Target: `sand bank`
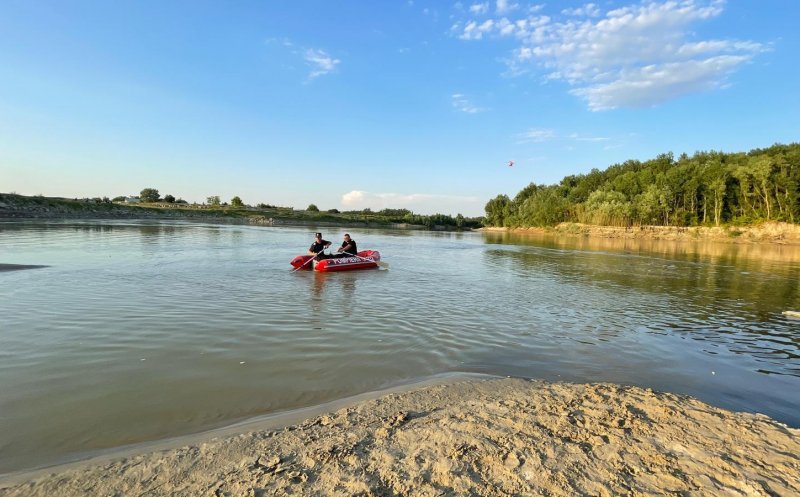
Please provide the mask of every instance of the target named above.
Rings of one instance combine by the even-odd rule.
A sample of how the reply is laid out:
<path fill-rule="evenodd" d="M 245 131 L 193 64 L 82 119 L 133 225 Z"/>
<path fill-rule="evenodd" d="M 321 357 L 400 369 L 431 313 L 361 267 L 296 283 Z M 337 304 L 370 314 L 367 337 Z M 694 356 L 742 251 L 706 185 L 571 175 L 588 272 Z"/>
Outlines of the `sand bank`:
<path fill-rule="evenodd" d="M 341 495 L 345 496 L 538 495 L 561 496 L 584 495 L 800 495 L 800 430 L 788 428 L 761 415 L 728 412 L 687 397 L 607 384 L 579 385 L 510 379 L 465 381 L 383 396 L 280 429 L 256 431 L 170 450 L 133 456 L 121 460 L 70 469 L 12 486 L 0 483 L 0 496 L 176 495 L 193 496 Z"/>
<path fill-rule="evenodd" d="M 631 239 L 685 241 L 708 241 L 728 243 L 769 243 L 785 245 L 800 245 L 800 224 L 780 222 L 766 222 L 755 225 L 738 227 L 734 226 L 718 227 L 635 226 L 629 227 L 603 226 L 564 222 L 549 228 L 532 227 L 528 228 L 503 228 L 489 227 L 480 229 L 489 232 L 501 232 L 585 236 L 606 239 Z"/>

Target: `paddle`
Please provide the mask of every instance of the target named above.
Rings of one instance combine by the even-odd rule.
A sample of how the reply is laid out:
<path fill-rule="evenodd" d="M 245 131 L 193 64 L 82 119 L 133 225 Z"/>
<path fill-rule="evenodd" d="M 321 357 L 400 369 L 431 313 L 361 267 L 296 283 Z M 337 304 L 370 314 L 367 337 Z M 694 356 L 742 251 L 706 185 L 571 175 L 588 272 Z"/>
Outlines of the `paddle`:
<path fill-rule="evenodd" d="M 312 261 L 320 254 L 324 252 L 325 248 L 324 248 L 319 252 L 314 254 L 314 256 L 313 256 L 300 266 L 294 269 L 293 270 L 292 272 L 302 269 L 305 265 Z"/>
<path fill-rule="evenodd" d="M 365 258 L 356 254 L 354 254 L 347 252 L 342 252 L 344 253 L 351 256 L 357 257 L 362 260 L 369 262 L 373 262 L 377 264 L 378 266 L 389 269 L 389 264 L 381 261 L 376 261 Z"/>

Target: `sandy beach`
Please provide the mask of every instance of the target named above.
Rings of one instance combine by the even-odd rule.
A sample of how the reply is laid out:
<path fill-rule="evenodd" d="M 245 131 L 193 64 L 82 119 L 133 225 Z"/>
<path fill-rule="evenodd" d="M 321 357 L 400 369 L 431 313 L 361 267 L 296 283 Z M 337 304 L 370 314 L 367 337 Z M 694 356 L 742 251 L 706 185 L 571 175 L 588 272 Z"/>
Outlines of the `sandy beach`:
<path fill-rule="evenodd" d="M 800 432 L 758 414 L 732 413 L 683 396 L 609 384 L 571 384 L 509 379 L 477 380 L 472 379 L 391 394 L 336 410 L 283 428 L 253 431 L 168 450 L 141 454 L 102 463 L 87 463 L 20 482 L 19 477 L 0 483 L 0 496 L 174 495 L 178 496 L 357 495 L 367 496 L 518 495 L 787 495 L 800 495 Z"/>

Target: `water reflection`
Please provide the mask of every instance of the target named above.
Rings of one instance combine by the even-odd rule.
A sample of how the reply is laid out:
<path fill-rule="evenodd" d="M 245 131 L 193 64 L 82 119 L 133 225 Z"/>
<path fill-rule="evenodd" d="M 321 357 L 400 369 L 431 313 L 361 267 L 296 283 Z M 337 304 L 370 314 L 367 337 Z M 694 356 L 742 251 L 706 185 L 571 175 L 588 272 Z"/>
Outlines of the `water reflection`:
<path fill-rule="evenodd" d="M 491 233 L 483 239 L 492 246 L 484 251 L 485 264 L 524 280 L 530 288 L 538 280 L 549 289 L 559 288 L 566 293 L 554 301 L 549 295 L 540 295 L 535 305 L 567 308 L 567 315 L 553 320 L 565 328 L 574 330 L 587 329 L 578 322 L 593 323 L 605 336 L 618 337 L 623 334 L 664 333 L 725 347 L 729 353 L 748 356 L 760 365 L 757 370 L 764 373 L 797 376 L 800 369 L 800 326 L 780 314 L 786 305 L 800 307 L 800 247 L 746 247 L 744 257 L 729 245 L 667 243 L 658 241 L 569 239 L 499 233 Z M 576 295 L 595 293 L 598 289 L 603 292 L 590 301 L 575 302 Z M 597 334 L 588 329 L 580 333 L 588 338 Z M 621 309 L 615 301 L 627 303 Z"/>
<path fill-rule="evenodd" d="M 329 275 L 322 272 L 313 271 L 311 272 L 312 278 L 312 305 L 317 303 L 317 308 L 324 303 L 322 299 L 326 281 Z M 315 264 L 313 262 L 309 264 Z"/>
<path fill-rule="evenodd" d="M 309 306 L 312 311 L 322 311 L 327 307 L 341 309 L 346 318 L 352 315 L 355 299 L 355 294 L 358 278 L 362 271 L 324 272 L 313 271 L 299 275 L 306 279 L 310 279 L 311 296 Z"/>
<path fill-rule="evenodd" d="M 680 257 L 686 260 L 705 261 L 733 264 L 743 261 L 753 261 L 768 265 L 774 262 L 782 264 L 800 264 L 800 246 L 774 243 L 731 243 L 708 241 L 676 241 L 653 239 L 606 238 L 583 236 L 558 235 L 542 233 L 495 232 L 482 232 L 483 241 L 492 244 L 517 245 L 530 245 L 567 250 L 571 250 L 648 255 L 658 255 L 670 257 Z"/>

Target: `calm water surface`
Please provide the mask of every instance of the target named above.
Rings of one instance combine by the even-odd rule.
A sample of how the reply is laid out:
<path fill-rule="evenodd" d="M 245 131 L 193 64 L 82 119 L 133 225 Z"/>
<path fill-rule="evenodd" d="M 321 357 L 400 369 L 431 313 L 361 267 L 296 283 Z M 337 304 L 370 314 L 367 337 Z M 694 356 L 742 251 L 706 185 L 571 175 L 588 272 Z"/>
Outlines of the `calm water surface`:
<path fill-rule="evenodd" d="M 611 381 L 694 395 L 709 403 L 736 410 L 762 412 L 791 425 L 800 427 L 800 321 L 782 317 L 781 310 L 800 309 L 800 248 L 585 240 L 498 234 L 350 230 L 361 249 L 378 248 L 391 269 L 327 274 L 291 271 L 288 261 L 311 245 L 313 228 L 280 228 L 124 221 L 0 223 L 0 263 L 48 265 L 38 269 L 0 272 L 0 473 L 56 463 L 105 449 L 214 428 L 257 415 L 307 406 L 446 372 L 472 372 L 586 382 Z M 327 228 L 325 238 L 338 241 L 345 230 Z"/>

